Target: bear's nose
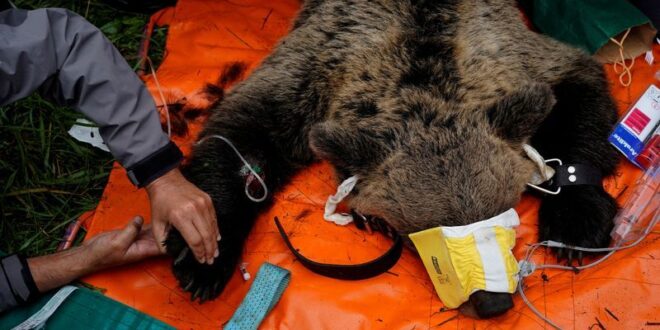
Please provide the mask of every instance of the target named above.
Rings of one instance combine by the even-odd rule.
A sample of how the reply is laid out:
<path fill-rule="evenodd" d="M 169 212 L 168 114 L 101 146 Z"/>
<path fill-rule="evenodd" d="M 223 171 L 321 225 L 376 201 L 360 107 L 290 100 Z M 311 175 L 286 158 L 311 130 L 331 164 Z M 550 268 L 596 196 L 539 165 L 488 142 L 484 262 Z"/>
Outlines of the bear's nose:
<path fill-rule="evenodd" d="M 479 290 L 470 295 L 469 302 L 472 308 L 479 318 L 489 318 L 501 315 L 513 307 L 513 303 L 512 294 L 508 293 L 498 293 Z"/>

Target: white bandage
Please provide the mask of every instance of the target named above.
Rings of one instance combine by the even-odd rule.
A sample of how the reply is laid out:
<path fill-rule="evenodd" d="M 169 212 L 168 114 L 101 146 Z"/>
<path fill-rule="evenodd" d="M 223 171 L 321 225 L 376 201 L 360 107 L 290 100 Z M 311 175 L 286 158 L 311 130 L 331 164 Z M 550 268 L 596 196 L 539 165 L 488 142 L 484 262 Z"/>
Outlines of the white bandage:
<path fill-rule="evenodd" d="M 338 205 L 344 198 L 348 196 L 355 186 L 357 182 L 358 178 L 357 176 L 352 176 L 341 183 L 338 187 L 336 192 L 334 196 L 329 196 L 326 202 L 325 206 L 324 215 L 324 219 L 328 221 L 334 222 L 335 224 L 344 226 L 352 222 L 353 218 L 350 214 L 340 213 L 335 212 Z"/>

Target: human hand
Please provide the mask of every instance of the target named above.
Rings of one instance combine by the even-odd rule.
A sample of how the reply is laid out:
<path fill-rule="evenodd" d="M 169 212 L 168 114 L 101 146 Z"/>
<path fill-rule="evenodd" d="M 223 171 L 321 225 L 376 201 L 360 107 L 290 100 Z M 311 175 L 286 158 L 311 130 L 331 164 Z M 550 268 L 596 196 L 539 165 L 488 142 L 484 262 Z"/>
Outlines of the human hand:
<path fill-rule="evenodd" d="M 199 262 L 211 264 L 219 254 L 217 241 L 221 240 L 213 204 L 209 196 L 184 178 L 179 169 L 174 169 L 152 182 L 146 187 L 151 203 L 153 232 L 162 252 L 165 252 L 164 242 L 170 226 L 175 227 L 181 234 Z"/>
<path fill-rule="evenodd" d="M 45 292 L 71 282 L 80 277 L 110 267 L 126 264 L 161 254 L 162 254 L 149 226 L 142 228 L 143 221 L 142 217 L 136 217 L 122 229 L 99 234 L 82 245 L 53 254 L 36 257 L 28 259 L 28 264 L 34 281 L 40 292 Z"/>
<path fill-rule="evenodd" d="M 91 272 L 111 267 L 130 263 L 154 256 L 161 255 L 162 253 L 156 240 L 149 226 L 142 227 L 143 223 L 143 219 L 138 216 L 130 221 L 123 229 L 103 233 L 96 236 L 83 244 L 82 249 L 84 252 L 81 256 L 87 260 L 83 263 L 89 265 L 89 271 Z"/>

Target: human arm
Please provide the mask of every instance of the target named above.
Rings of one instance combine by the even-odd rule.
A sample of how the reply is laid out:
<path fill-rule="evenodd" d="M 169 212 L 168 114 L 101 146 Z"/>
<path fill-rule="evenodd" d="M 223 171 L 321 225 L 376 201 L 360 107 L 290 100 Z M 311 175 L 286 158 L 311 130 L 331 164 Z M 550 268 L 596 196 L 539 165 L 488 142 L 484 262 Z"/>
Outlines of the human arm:
<path fill-rule="evenodd" d="M 79 111 L 99 126 L 100 133 L 115 158 L 128 170 L 155 152 L 165 148 L 170 142 L 168 136 L 162 132 L 158 113 L 150 94 L 119 53 L 98 29 L 77 14 L 63 9 L 47 8 L 34 10 L 11 9 L 0 12 L 0 105 L 5 105 L 25 97 L 36 91 L 43 96 Z M 170 162 L 169 170 L 177 166 L 180 157 Z"/>
<path fill-rule="evenodd" d="M 143 218 L 136 217 L 126 225 L 123 229 L 107 232 L 94 237 L 82 245 L 63 251 L 54 254 L 31 258 L 26 260 L 13 256 L 2 259 L 0 275 L 0 312 L 28 302 L 40 294 L 67 284 L 81 277 L 107 268 L 130 263 L 162 254 L 150 228 L 142 228 Z"/>
<path fill-rule="evenodd" d="M 214 210 L 206 194 L 183 179 L 177 168 L 182 158 L 181 152 L 162 131 L 158 112 L 150 94 L 119 53 L 97 28 L 75 13 L 62 9 L 47 9 L 29 10 L 11 9 L 0 12 L 0 106 L 25 97 L 38 89 L 41 95 L 71 107 L 82 113 L 97 124 L 101 135 L 115 158 L 126 168 L 131 181 L 139 187 L 148 187 L 153 214 L 154 233 L 158 241 L 164 241 L 169 226 L 174 226 L 182 232 L 185 239 L 200 262 L 211 262 L 217 251 L 218 228 Z"/>

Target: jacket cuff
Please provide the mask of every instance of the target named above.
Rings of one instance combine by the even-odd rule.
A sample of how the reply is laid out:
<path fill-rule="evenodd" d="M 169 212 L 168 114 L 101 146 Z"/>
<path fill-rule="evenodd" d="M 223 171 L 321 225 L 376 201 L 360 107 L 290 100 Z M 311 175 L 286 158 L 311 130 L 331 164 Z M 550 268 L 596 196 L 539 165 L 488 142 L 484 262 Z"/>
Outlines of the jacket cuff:
<path fill-rule="evenodd" d="M 147 185 L 166 173 L 175 168 L 178 167 L 183 158 L 182 154 L 178 147 L 171 141 L 166 145 L 129 168 L 127 170 L 128 177 L 131 182 L 139 188 L 141 188 Z"/>
<path fill-rule="evenodd" d="M 28 265 L 27 260 L 23 257 L 15 254 L 0 259 L 0 312 L 8 310 L 18 306 L 23 305 L 33 300 L 40 294 L 34 281 Z"/>

